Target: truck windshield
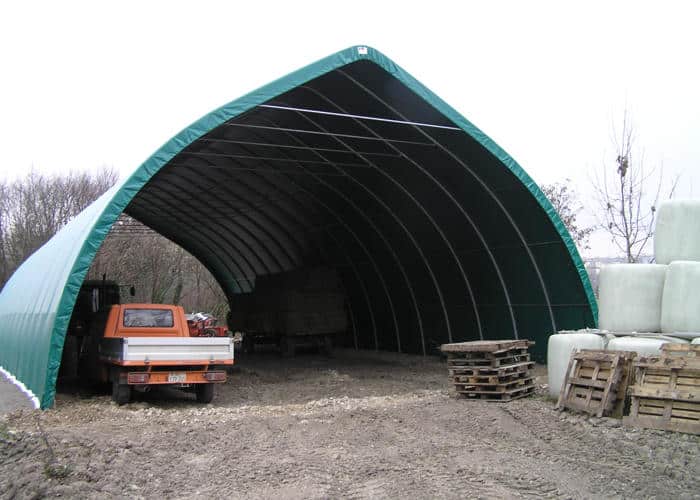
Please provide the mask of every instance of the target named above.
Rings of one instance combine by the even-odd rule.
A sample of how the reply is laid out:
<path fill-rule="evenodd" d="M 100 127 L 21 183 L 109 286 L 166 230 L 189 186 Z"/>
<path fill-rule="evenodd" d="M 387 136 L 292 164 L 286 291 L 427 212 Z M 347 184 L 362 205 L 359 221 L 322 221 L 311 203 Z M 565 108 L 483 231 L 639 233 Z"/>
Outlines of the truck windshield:
<path fill-rule="evenodd" d="M 173 327 L 174 323 L 172 311 L 167 309 L 124 309 L 123 327 Z"/>

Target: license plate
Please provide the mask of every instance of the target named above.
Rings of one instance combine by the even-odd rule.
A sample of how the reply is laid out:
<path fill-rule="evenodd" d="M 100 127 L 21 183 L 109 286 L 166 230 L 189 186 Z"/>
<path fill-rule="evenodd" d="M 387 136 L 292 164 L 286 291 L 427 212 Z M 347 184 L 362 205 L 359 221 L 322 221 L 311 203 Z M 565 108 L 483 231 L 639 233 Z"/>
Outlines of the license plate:
<path fill-rule="evenodd" d="M 168 382 L 171 383 L 184 383 L 186 380 L 186 374 L 184 373 L 169 373 L 168 376 Z"/>

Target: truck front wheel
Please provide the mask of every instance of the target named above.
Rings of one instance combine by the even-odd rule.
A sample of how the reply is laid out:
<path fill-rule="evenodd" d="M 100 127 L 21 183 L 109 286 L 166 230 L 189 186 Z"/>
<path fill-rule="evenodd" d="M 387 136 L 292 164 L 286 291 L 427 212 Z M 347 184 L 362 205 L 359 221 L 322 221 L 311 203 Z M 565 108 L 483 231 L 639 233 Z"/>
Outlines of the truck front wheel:
<path fill-rule="evenodd" d="M 129 403 L 131 397 L 131 393 L 132 389 L 130 385 L 126 384 L 120 384 L 118 378 L 113 381 L 112 390 L 112 397 L 113 401 L 119 405 L 123 405 Z"/>
<path fill-rule="evenodd" d="M 208 404 L 212 402 L 214 395 L 214 383 L 207 383 L 203 384 L 196 384 L 196 399 L 198 403 Z"/>

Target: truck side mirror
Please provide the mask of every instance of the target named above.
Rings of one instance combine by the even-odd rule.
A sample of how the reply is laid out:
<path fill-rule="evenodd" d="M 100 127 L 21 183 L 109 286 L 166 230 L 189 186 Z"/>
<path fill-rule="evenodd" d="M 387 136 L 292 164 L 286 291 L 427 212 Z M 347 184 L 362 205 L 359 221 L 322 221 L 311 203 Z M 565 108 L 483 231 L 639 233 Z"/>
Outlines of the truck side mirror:
<path fill-rule="evenodd" d="M 130 296 L 134 297 L 136 293 L 135 287 L 133 286 L 131 286 L 129 290 Z"/>

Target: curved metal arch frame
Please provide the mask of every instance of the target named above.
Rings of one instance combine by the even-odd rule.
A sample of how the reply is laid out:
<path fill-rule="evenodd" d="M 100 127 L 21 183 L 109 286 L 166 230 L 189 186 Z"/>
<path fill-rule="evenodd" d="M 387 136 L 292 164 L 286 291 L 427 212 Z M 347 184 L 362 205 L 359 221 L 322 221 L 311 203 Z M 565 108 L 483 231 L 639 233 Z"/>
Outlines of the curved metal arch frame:
<path fill-rule="evenodd" d="M 452 158 L 457 163 L 463 167 L 481 186 L 492 198 L 497 204 L 512 226 L 522 243 L 531 261 L 540 283 L 547 306 L 553 331 L 557 332 L 556 322 L 554 316 L 548 291 L 541 272 L 532 252 L 519 228 L 498 197 L 478 175 L 464 162 L 453 153 L 443 146 L 430 135 L 418 126 L 412 125 L 413 128 Z M 403 120 L 409 121 L 407 117 L 391 106 L 369 89 L 338 67 L 336 71 L 352 82 Z"/>
<path fill-rule="evenodd" d="M 249 276 L 243 269 L 234 255 L 221 248 L 221 252 L 217 251 L 217 246 L 208 245 L 207 241 L 213 241 L 213 239 L 203 239 L 199 245 L 207 247 L 212 254 L 217 256 L 222 262 L 229 262 L 238 268 L 239 273 L 234 272 L 229 265 L 225 265 L 231 272 L 232 276 L 238 276 L 245 277 Z M 215 233 L 215 228 L 206 226 L 205 230 L 212 236 L 220 237 L 229 243 L 232 250 L 236 250 L 240 258 L 245 262 L 249 269 L 254 275 L 257 274 L 254 266 L 247 259 L 236 245 L 229 240 L 228 236 L 220 233 Z M 167 195 L 173 194 L 164 190 L 156 184 L 150 186 L 155 190 L 165 194 L 165 197 L 155 193 L 149 193 L 153 196 L 164 206 L 174 209 L 175 207 L 171 202 L 167 200 Z M 172 217 L 184 224 L 192 222 L 191 217 L 173 209 Z M 261 261 L 263 268 L 267 266 Z M 224 255 L 226 259 L 222 258 Z"/>
<path fill-rule="evenodd" d="M 436 291 L 444 315 L 449 342 L 452 342 L 451 324 L 443 295 L 434 272 L 420 245 L 413 234 L 404 223 L 398 215 L 378 196 L 370 189 L 351 175 L 341 167 L 335 165 L 331 165 L 335 168 L 341 171 L 351 180 L 363 190 L 369 194 L 394 220 L 404 231 L 413 244 L 427 269 Z M 421 338 L 424 345 L 424 336 L 422 320 L 417 301 L 408 277 L 402 263 L 401 269 L 410 291 L 413 302 L 419 318 L 419 326 L 421 333 Z M 329 131 L 310 118 L 300 114 L 304 118 L 315 126 L 320 130 L 328 133 Z M 359 212 L 361 212 L 366 220 L 371 221 L 353 201 L 352 205 Z M 339 139 L 336 139 L 342 144 L 350 149 L 352 149 Z M 367 162 L 376 169 L 376 166 L 363 158 Z M 397 262 L 401 261 L 395 253 Z M 295 140 L 299 139 L 292 135 Z M 323 155 L 318 154 L 322 159 Z M 372 220 L 373 226 L 376 226 Z"/>
<path fill-rule="evenodd" d="M 274 217 L 264 210 L 262 205 L 257 206 L 245 197 L 244 192 L 249 191 L 259 196 L 264 197 L 262 193 L 240 178 L 236 177 L 235 182 L 226 187 L 231 194 L 242 200 L 259 213 L 263 215 L 270 227 L 275 226 L 285 237 L 285 239 L 292 243 L 299 255 L 303 254 L 304 248 L 301 242 L 282 224 Z M 227 166 L 221 166 L 216 164 L 208 163 L 204 165 L 190 166 L 198 172 L 214 169 L 221 170 L 226 170 Z M 272 229 L 266 228 L 264 232 L 267 232 L 269 236 L 268 240 L 274 241 L 277 246 L 283 246 L 281 241 L 272 233 Z M 189 167 L 189 165 L 175 163 L 174 166 L 181 167 Z M 290 262 L 295 262 L 290 254 L 286 252 Z M 290 213 L 280 207 L 279 210 L 288 215 Z M 242 193 L 233 187 L 243 187 Z M 259 222 L 258 225 L 263 226 Z M 305 226 L 298 224 L 302 227 Z M 265 239 L 260 241 L 266 241 Z M 211 177 L 206 178 L 211 179 Z"/>
<path fill-rule="evenodd" d="M 466 286 L 472 304 L 479 333 L 479 337 L 483 340 L 483 330 L 476 300 L 474 293 L 461 261 L 452 244 L 434 219 L 420 202 L 399 182 L 376 165 L 357 153 L 378 171 L 401 189 L 425 215 L 442 238 L 456 262 Z M 398 148 L 391 142 L 383 138 L 360 120 L 352 118 L 353 122 L 370 133 L 388 147 L 398 153 L 397 157 L 405 159 L 415 166 L 428 177 L 454 200 L 450 193 L 446 191 L 440 182 L 418 163 Z M 517 327 L 513 315 L 509 294 L 498 265 L 479 230 L 470 217 L 464 214 L 481 241 L 490 257 L 499 277 L 511 315 L 515 338 L 518 338 Z M 316 89 L 307 85 L 298 87 L 316 95 L 339 111 L 348 114 L 346 110 L 324 94 Z M 348 148 L 344 141 L 339 141 Z"/>
<path fill-rule="evenodd" d="M 340 190 L 328 183 L 319 176 L 307 169 L 301 162 L 290 158 L 290 161 L 294 161 L 298 167 L 305 171 L 310 176 L 314 178 L 317 182 L 333 192 L 351 206 L 372 228 L 380 237 L 391 254 L 406 283 L 407 288 L 411 296 L 416 313 L 420 332 L 422 349 L 424 355 L 426 352 L 422 316 L 415 297 L 415 293 L 403 265 L 398 255 L 389 241 L 376 224 L 360 207 Z M 398 327 L 394 306 L 386 284 L 382 275 L 382 283 L 386 291 L 396 326 L 396 335 L 398 348 L 398 352 L 402 352 L 401 347 L 400 333 Z M 268 118 L 262 119 L 275 127 L 276 123 Z M 345 173 L 345 176 L 353 180 L 353 178 Z M 283 150 L 281 154 L 288 156 Z M 296 140 L 294 135 L 290 136 Z"/>
<path fill-rule="evenodd" d="M 210 234 L 211 241 L 214 241 L 214 237 L 220 237 L 229 244 L 231 249 L 236 250 L 239 256 L 245 263 L 253 274 L 257 274 L 256 268 L 248 259 L 228 235 L 227 231 L 219 232 L 216 228 L 222 228 L 221 222 L 205 226 L 206 232 Z M 252 248 L 245 241 L 239 240 L 234 240 L 241 242 L 246 247 L 250 254 L 255 255 L 261 266 L 269 272 L 270 270 L 266 263 L 256 255 Z M 240 271 L 242 276 L 249 276 L 242 269 L 234 255 L 224 251 L 223 254 L 231 260 L 235 262 Z M 176 206 L 171 202 L 166 200 L 161 196 L 151 193 L 154 196 L 161 202 L 175 211 Z M 179 212 L 179 219 L 186 222 L 188 221 L 192 222 L 193 220 L 189 214 Z M 156 184 L 151 187 L 167 195 L 173 194 L 165 190 L 160 186 Z M 204 215 L 200 210 L 193 209 L 194 212 Z"/>
<path fill-rule="evenodd" d="M 353 261 L 344 247 L 340 246 L 346 259 L 351 265 L 364 293 L 369 312 L 376 345 L 377 337 L 376 321 L 366 285 Z M 249 174 L 251 175 L 284 196 L 294 204 L 299 205 L 303 212 L 308 209 L 289 193 L 282 189 L 276 184 L 263 177 L 253 168 Z M 295 220 L 297 225 L 308 228 L 295 213 L 285 209 L 282 205 L 277 205 L 280 211 L 287 214 L 290 218 Z M 292 184 L 298 189 L 303 190 L 308 196 L 309 193 L 285 175 L 285 179 Z M 206 168 L 212 167 L 226 169 L 226 165 L 220 165 L 212 163 L 207 163 Z M 274 221 L 274 218 L 270 216 L 259 207 L 260 212 L 265 214 L 266 218 Z M 337 242 L 337 240 L 330 231 L 326 230 L 324 232 Z M 246 182 L 236 179 L 237 183 L 249 186 Z M 227 158 L 225 159 L 232 163 L 237 163 L 235 159 Z M 364 246 L 363 249 L 371 260 L 371 256 Z M 374 269 L 379 269 L 376 265 Z M 296 240 L 290 238 L 297 243 Z"/>
<path fill-rule="evenodd" d="M 371 261 L 376 272 L 377 272 L 388 300 L 394 321 L 395 328 L 398 338 L 398 325 L 392 299 L 387 286 L 379 267 L 371 256 L 366 247 L 362 246 L 363 250 Z M 375 342 L 375 349 L 378 349 L 378 336 L 376 326 L 376 321 L 373 310 L 370 305 L 370 314 Z M 368 304 L 370 304 L 367 288 L 363 281 L 361 280 L 363 292 Z M 299 189 L 303 189 L 296 183 L 292 181 L 285 174 L 286 181 L 293 183 Z M 226 157 L 226 160 L 236 164 L 236 160 L 232 158 Z M 397 338 L 398 351 L 401 352 L 401 344 L 399 339 Z M 359 271 L 357 271 L 356 267 L 353 263 L 353 268 L 359 279 Z M 346 223 L 340 219 L 338 220 L 345 225 L 346 229 L 349 229 Z M 354 231 L 352 233 L 355 238 L 359 240 Z M 267 161 L 261 160 L 262 163 L 268 163 Z M 278 186 L 274 187 L 279 190 Z M 251 172 L 255 172 L 254 168 Z M 267 181 L 270 184 L 274 185 L 274 184 Z M 327 234 L 331 234 L 329 230 Z M 305 192 L 309 195 L 308 191 Z"/>
<path fill-rule="evenodd" d="M 366 283 L 353 260 L 345 247 L 340 244 L 336 236 L 329 229 L 323 229 L 322 232 L 332 239 L 336 246 L 344 256 L 346 261 L 351 267 L 356 278 L 362 290 L 369 314 L 376 346 L 377 336 L 377 332 L 375 316 Z M 252 175 L 264 182 L 277 192 L 289 199 L 292 203 L 297 204 L 303 209 L 307 208 L 289 193 L 282 189 L 277 185 L 271 182 L 253 171 Z M 295 219 L 297 224 L 301 227 L 306 228 L 310 228 L 309 224 L 304 224 L 300 218 L 293 212 L 286 210 L 281 205 L 277 205 L 281 211 L 288 214 L 291 219 Z M 350 304 L 350 297 L 346 294 L 348 298 L 348 304 L 353 321 L 353 328 L 355 347 L 357 350 L 357 334 L 355 316 Z M 309 196 L 308 192 L 304 190 L 294 183 L 291 179 L 286 179 L 297 188 Z M 368 252 L 367 256 L 371 258 Z"/>
<path fill-rule="evenodd" d="M 339 215 L 312 193 L 287 176 L 283 174 L 287 181 L 313 198 L 317 203 L 324 207 L 327 211 L 331 211 L 338 221 L 352 234 L 354 238 L 361 247 L 371 262 L 381 282 L 390 307 L 396 332 L 398 351 L 401 352 L 401 344 L 394 304 L 388 289 L 388 287 L 379 267 L 369 251 L 359 237 Z M 316 179 L 320 183 L 340 196 L 347 201 L 349 200 L 339 191 L 324 181 L 318 176 L 308 170 L 296 160 L 290 158 L 285 152 L 281 152 L 286 156 L 300 168 Z M 370 224 L 384 242 L 387 247 L 392 254 L 400 270 L 404 270 L 395 252 L 388 242 L 385 237 L 374 224 L 364 213 L 360 211 L 364 217 Z M 416 308 L 416 313 L 419 320 L 422 348 L 424 354 L 426 353 L 420 311 Z M 373 326 L 375 338 L 375 348 L 378 348 L 378 341 L 374 316 L 372 316 Z M 409 291 L 413 294 L 412 290 L 409 284 Z M 265 120 L 274 125 L 273 121 Z M 261 137 L 256 132 L 254 136 Z M 268 163 L 265 159 L 261 163 Z"/>
<path fill-rule="evenodd" d="M 376 322 L 373 308 L 368 293 L 367 287 L 358 270 L 354 262 L 350 257 L 345 248 L 338 244 L 337 240 L 330 231 L 326 230 L 325 233 L 334 240 L 337 246 L 341 249 L 346 260 L 351 266 L 356 277 L 361 285 L 370 317 L 376 344 L 377 338 Z M 258 174 L 253 170 L 251 174 L 263 181 L 278 192 L 283 194 L 295 203 L 299 202 L 288 193 Z M 281 205 L 277 205 L 280 211 L 288 214 L 292 219 L 296 219 L 296 223 L 301 227 L 310 227 L 300 222 L 299 218 L 289 211 L 284 209 Z M 209 164 L 203 166 L 203 168 L 209 168 L 213 167 L 226 169 L 225 165 Z M 261 207 L 259 211 L 265 214 L 266 218 L 274 221 L 274 218 L 268 215 Z M 236 178 L 237 183 L 249 186 L 248 184 Z M 353 312 L 353 325 L 356 325 Z M 354 334 L 355 338 L 357 334 L 355 330 Z M 229 161 L 235 162 L 235 160 L 231 159 Z M 291 239 L 299 245 L 292 237 Z M 297 189 L 304 189 L 298 187 L 297 185 Z"/>
<path fill-rule="evenodd" d="M 453 246 L 441 228 L 423 205 L 401 183 L 374 163 L 341 139 L 334 137 L 334 139 L 368 163 L 378 172 L 387 178 L 403 192 L 418 207 L 441 237 L 448 248 L 457 265 L 468 292 L 477 324 L 480 339 L 483 339 L 483 330 L 476 300 L 469 280 L 462 264 Z M 380 137 L 375 131 L 356 118 L 351 118 L 353 122 L 369 132 L 387 146 L 398 153 L 397 158 L 404 158 L 418 168 L 442 189 L 445 188 L 419 164 L 389 142 Z M 345 109 L 321 92 L 306 84 L 297 88 L 309 91 L 343 113 L 349 113 Z M 498 273 L 511 314 L 515 338 L 518 338 L 517 327 L 514 320 L 509 296 L 496 261 L 491 259 Z M 481 239 L 482 237 L 478 229 L 468 217 L 468 220 Z M 491 257 L 490 251 L 487 247 L 487 251 Z M 452 342 L 451 333 L 449 341 Z"/>
<path fill-rule="evenodd" d="M 315 203 L 323 207 L 336 218 L 352 236 L 367 256 L 370 262 L 374 268 L 381 283 L 389 304 L 394 324 L 396 335 L 399 335 L 398 323 L 393 302 L 380 267 L 379 267 L 362 240 L 343 218 L 334 210 L 313 193 L 295 182 L 290 180 L 298 189 L 314 200 Z M 375 350 L 378 350 L 378 340 L 376 328 L 374 328 L 375 340 Z"/>
<path fill-rule="evenodd" d="M 221 275 L 235 276 L 236 274 L 218 254 L 211 252 L 206 256 L 201 255 L 197 248 L 202 248 L 195 245 L 187 236 L 185 239 L 190 240 L 193 244 L 186 250 L 192 255 L 207 268 L 207 269 L 217 281 L 221 287 L 226 293 L 235 292 L 235 290 L 230 290 L 229 286 L 222 283 L 220 279 Z M 175 240 L 184 240 L 181 236 L 177 237 L 166 229 L 159 229 L 157 232 L 166 238 L 181 246 L 183 246 Z M 222 267 L 228 270 L 228 272 L 221 272 L 217 269 L 218 265 L 213 262 L 214 260 L 219 262 Z M 243 291 L 239 282 L 232 282 L 231 287 L 235 284 L 239 292 Z M 124 213 L 129 213 L 128 206 Z M 141 202 L 137 201 L 135 205 L 140 205 Z M 242 270 L 237 266 L 242 275 Z"/>
<path fill-rule="evenodd" d="M 268 239 L 278 246 L 288 261 L 291 266 L 296 264 L 295 259 L 270 231 L 252 218 L 243 213 L 239 214 L 250 222 L 253 226 L 257 228 L 268 237 Z M 276 254 L 274 254 L 263 242 L 266 240 L 262 240 L 252 233 L 248 228 L 229 219 L 233 226 L 243 227 L 245 233 L 249 234 L 254 242 L 267 252 L 280 270 L 284 270 L 285 267 Z M 181 174 L 179 171 L 177 175 L 180 175 L 193 185 L 201 189 L 205 188 L 189 175 L 190 171 L 183 169 Z M 206 179 L 212 182 L 215 182 L 213 178 L 207 174 L 206 169 L 203 169 L 199 174 L 200 178 Z M 233 205 L 224 197 L 220 200 L 229 208 L 236 210 L 238 209 Z M 296 244 L 296 240 L 292 240 Z"/>

